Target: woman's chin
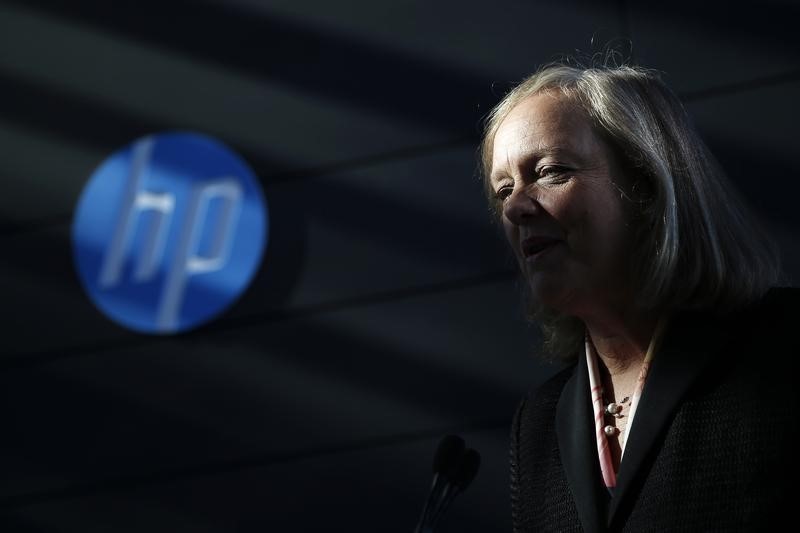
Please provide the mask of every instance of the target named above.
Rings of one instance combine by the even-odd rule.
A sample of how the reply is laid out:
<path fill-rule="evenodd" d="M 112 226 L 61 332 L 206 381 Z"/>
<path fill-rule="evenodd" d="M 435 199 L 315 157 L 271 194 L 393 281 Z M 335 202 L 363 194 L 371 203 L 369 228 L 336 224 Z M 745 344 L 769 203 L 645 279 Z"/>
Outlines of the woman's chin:
<path fill-rule="evenodd" d="M 545 275 L 541 272 L 527 277 L 531 297 L 536 307 L 537 307 L 561 313 L 568 313 L 571 291 L 567 290 L 564 284 L 557 279 L 553 279 L 554 275 Z"/>

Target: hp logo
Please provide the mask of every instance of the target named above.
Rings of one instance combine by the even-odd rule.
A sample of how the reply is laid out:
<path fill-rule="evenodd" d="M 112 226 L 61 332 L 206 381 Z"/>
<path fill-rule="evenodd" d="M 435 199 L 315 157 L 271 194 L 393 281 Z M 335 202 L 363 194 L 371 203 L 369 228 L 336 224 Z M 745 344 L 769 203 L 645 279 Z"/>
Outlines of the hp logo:
<path fill-rule="evenodd" d="M 72 226 L 74 258 L 82 284 L 96 306 L 110 318 L 120 324 L 140 332 L 165 334 L 187 330 L 210 320 L 227 308 L 246 288 L 259 266 L 267 240 L 268 220 L 266 205 L 255 176 L 243 160 L 219 142 L 204 136 L 186 133 L 169 133 L 142 138 L 110 156 L 94 173 L 82 193 Z"/>

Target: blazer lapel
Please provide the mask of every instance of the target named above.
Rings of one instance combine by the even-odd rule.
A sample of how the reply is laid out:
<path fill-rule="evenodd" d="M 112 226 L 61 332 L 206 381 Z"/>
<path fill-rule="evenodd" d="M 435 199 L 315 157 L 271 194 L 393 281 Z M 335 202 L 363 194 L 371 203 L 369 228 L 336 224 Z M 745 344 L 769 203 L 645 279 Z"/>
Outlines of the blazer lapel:
<path fill-rule="evenodd" d="M 579 359 L 575 372 L 565 385 L 556 408 L 556 431 L 562 462 L 584 531 L 588 533 L 605 530 L 605 513 L 609 497 L 600 475 L 592 407 L 589 389 L 588 369 L 584 359 Z"/>
<path fill-rule="evenodd" d="M 687 313 L 672 318 L 667 330 L 660 350 L 655 355 L 640 401 L 617 477 L 617 485 L 609 505 L 608 521 L 610 525 L 623 504 L 636 492 L 636 486 L 650 467 L 645 463 L 658 448 L 658 440 L 662 438 L 672 420 L 681 400 L 709 364 L 715 353 L 721 349 L 724 332 L 721 321 L 694 313 Z"/>

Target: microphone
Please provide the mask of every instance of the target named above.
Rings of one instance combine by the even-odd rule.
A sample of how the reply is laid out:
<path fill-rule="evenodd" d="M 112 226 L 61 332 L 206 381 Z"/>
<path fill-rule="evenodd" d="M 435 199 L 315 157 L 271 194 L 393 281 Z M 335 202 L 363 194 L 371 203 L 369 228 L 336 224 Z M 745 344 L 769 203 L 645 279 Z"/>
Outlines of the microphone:
<path fill-rule="evenodd" d="M 435 454 L 433 464 L 433 479 L 430 491 L 415 531 L 415 533 L 427 533 L 432 531 L 431 516 L 431 506 L 435 500 L 437 500 L 442 490 L 443 480 L 445 473 L 452 470 L 463 453 L 465 448 L 464 440 L 460 437 L 455 435 L 447 435 L 440 441 Z"/>
<path fill-rule="evenodd" d="M 432 525 L 432 530 L 437 527 L 441 519 L 445 512 L 449 507 L 455 497 L 466 489 L 476 476 L 480 465 L 480 455 L 475 449 L 468 449 L 464 451 L 455 467 L 452 475 L 446 483 L 444 488 L 441 493 L 431 521 Z"/>
<path fill-rule="evenodd" d="M 466 449 L 464 441 L 461 437 L 454 435 L 447 435 L 439 443 L 433 462 L 433 480 L 429 494 L 416 528 L 414 533 L 432 533 L 443 515 L 456 495 L 464 490 L 476 476 L 480 461 L 480 456 L 475 450 Z"/>

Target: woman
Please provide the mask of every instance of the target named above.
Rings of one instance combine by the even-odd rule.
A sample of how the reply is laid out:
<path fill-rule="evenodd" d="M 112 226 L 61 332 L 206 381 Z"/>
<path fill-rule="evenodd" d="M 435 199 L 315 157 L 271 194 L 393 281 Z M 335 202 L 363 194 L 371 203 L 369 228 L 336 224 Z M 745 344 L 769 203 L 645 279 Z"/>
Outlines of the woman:
<path fill-rule="evenodd" d="M 753 221 L 692 126 L 680 102 L 653 72 L 632 67 L 582 69 L 551 64 L 527 79 L 508 94 L 488 116 L 481 151 L 486 192 L 514 252 L 527 288 L 530 317 L 543 328 L 545 353 L 573 363 L 523 400 L 514 418 L 511 453 L 514 531 L 757 531 L 787 515 L 797 466 L 798 395 L 794 384 L 798 347 L 789 338 L 798 290 L 778 287 L 780 273 L 776 249 Z"/>

